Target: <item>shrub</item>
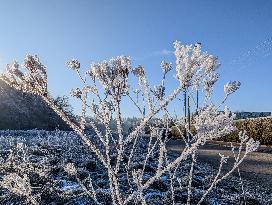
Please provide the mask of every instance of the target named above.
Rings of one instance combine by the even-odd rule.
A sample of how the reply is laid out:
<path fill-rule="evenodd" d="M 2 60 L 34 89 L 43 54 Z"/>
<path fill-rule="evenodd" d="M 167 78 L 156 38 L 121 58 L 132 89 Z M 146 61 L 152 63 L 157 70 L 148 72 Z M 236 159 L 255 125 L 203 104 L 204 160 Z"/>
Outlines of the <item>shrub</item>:
<path fill-rule="evenodd" d="M 260 144 L 267 145 L 272 145 L 272 118 L 258 118 L 254 119 L 238 120 L 234 123 L 238 130 L 234 132 L 227 135 L 222 138 L 225 142 L 226 141 L 240 142 L 239 138 L 238 133 L 243 130 L 250 136 L 255 140 L 259 140 Z"/>

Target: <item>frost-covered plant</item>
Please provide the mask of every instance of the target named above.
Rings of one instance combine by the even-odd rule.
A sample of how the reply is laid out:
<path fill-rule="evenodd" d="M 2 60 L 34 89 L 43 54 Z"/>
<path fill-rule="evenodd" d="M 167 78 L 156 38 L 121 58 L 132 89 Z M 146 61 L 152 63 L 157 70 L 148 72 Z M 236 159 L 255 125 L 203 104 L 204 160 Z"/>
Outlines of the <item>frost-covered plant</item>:
<path fill-rule="evenodd" d="M 170 183 L 172 203 L 175 204 L 176 181 L 180 184 L 180 180 L 177 176 L 177 171 L 182 162 L 192 158 L 187 188 L 188 198 L 186 203 L 190 205 L 192 194 L 192 181 L 198 148 L 203 145 L 209 140 L 214 140 L 236 130 L 233 124 L 234 116 L 227 107 L 223 112 L 219 112 L 218 107 L 208 102 L 212 95 L 213 88 L 219 76 L 216 70 L 219 66 L 217 57 L 201 51 L 201 43 L 184 46 L 178 40 L 174 44 L 176 61 L 175 66 L 175 77 L 180 84 L 170 94 L 166 96 L 166 75 L 171 72 L 173 65 L 164 61 L 160 64 L 163 71 L 162 84 L 151 90 L 144 67 L 140 65 L 134 68 L 130 57 L 119 56 L 110 60 L 91 64 L 90 68 L 84 73 L 78 60 L 67 61 L 67 66 L 77 73 L 82 83 L 82 88 L 74 88 L 70 94 L 82 101 L 82 110 L 79 124 L 72 122 L 67 115 L 58 108 L 47 95 L 47 71 L 36 56 L 27 55 L 24 63 L 27 73 L 22 73 L 17 62 L 7 66 L 7 71 L 0 76 L 5 82 L 17 89 L 39 95 L 81 138 L 107 170 L 108 180 L 108 186 L 113 204 L 147 203 L 147 197 L 150 186 L 165 176 L 170 176 Z M 193 121 L 180 121 L 173 118 L 167 108 L 169 103 L 179 96 L 180 92 L 190 93 L 201 88 L 205 93 L 205 101 L 194 117 Z M 203 196 L 198 203 L 199 205 L 216 184 L 230 175 L 241 163 L 248 153 L 256 150 L 259 143 L 241 134 L 241 143 L 232 170 L 221 177 L 221 169 L 228 158 L 222 155 L 218 172 L 208 189 L 204 190 Z M 186 146 L 176 158 L 169 158 L 166 146 L 167 140 L 166 135 L 171 128 L 170 122 L 183 125 L 187 131 L 182 135 Z M 123 115 L 121 111 L 121 102 L 125 99 L 131 100 L 139 111 L 142 117 L 139 123 L 128 133 L 123 130 Z M 225 86 L 226 98 L 240 87 L 240 83 L 235 81 Z M 73 164 L 67 164 L 64 169 L 71 175 L 76 175 L 76 169 Z M 156 167 L 152 175 L 145 175 L 151 162 L 155 163 Z M 137 78 L 136 93 L 129 79 L 132 73 Z M 86 119 L 90 112 L 91 117 L 103 125 L 101 130 L 93 119 L 87 123 Z M 89 138 L 86 126 L 91 128 L 97 134 Z M 144 130 L 148 126 L 151 131 L 151 137 L 144 137 Z M 116 131 L 111 128 L 110 122 L 116 122 Z M 141 91 L 143 102 L 139 103 L 138 96 Z M 163 119 L 158 119 L 150 123 L 163 112 Z M 247 149 L 243 155 L 241 151 L 244 143 Z M 95 192 L 92 188 L 92 196 L 97 203 Z M 190 126 L 195 127 L 195 133 L 191 132 Z M 133 99 L 133 94 L 137 94 L 137 100 Z M 138 161 L 141 161 L 141 166 L 137 168 Z"/>

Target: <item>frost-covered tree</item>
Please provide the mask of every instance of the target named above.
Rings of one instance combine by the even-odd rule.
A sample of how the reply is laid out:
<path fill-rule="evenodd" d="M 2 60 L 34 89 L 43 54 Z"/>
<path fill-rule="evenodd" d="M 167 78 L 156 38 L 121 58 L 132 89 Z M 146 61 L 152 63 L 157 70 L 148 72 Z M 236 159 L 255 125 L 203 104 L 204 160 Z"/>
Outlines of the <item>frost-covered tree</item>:
<path fill-rule="evenodd" d="M 170 63 L 163 61 L 161 65 L 163 76 L 161 84 L 151 89 L 144 66 L 133 67 L 131 57 L 121 56 L 98 63 L 94 63 L 84 72 L 79 61 L 75 59 L 67 62 L 67 66 L 78 75 L 83 87 L 71 90 L 70 94 L 82 102 L 82 110 L 79 123 L 74 123 L 64 111 L 60 109 L 48 96 L 47 75 L 46 67 L 42 64 L 37 56 L 27 55 L 22 66 L 26 72 L 22 70 L 16 61 L 7 66 L 6 72 L 1 75 L 1 79 L 16 89 L 39 96 L 77 133 L 105 168 L 108 176 L 108 186 L 111 196 L 111 204 L 147 204 L 147 197 L 153 184 L 167 177 L 170 198 L 175 205 L 175 194 L 177 190 L 184 190 L 178 168 L 184 166 L 183 162 L 189 162 L 190 169 L 186 184 L 187 204 L 191 204 L 192 192 L 192 181 L 198 148 L 203 145 L 209 140 L 217 139 L 235 130 L 233 123 L 234 117 L 233 113 L 226 107 L 223 113 L 218 111 L 221 104 L 216 106 L 210 102 L 214 86 L 219 77 L 217 70 L 219 66 L 217 57 L 201 51 L 201 44 L 189 45 L 182 45 L 178 40 L 174 44 L 176 61 L 174 66 Z M 167 108 L 169 103 L 183 93 L 190 94 L 196 90 L 204 90 L 205 100 L 195 115 L 193 121 L 174 120 Z M 221 170 L 228 157 L 220 154 L 221 158 L 219 170 L 207 189 L 205 189 L 198 203 L 200 205 L 209 192 L 222 180 L 228 177 L 241 163 L 248 153 L 256 150 L 259 143 L 248 137 L 244 133 L 240 133 L 241 144 L 235 157 L 235 161 L 231 170 L 222 176 Z M 166 148 L 167 138 L 163 137 L 164 133 L 170 130 L 169 121 L 184 125 L 187 135 L 182 135 L 186 146 L 178 156 L 170 157 Z M 126 133 L 123 128 L 124 119 L 120 104 L 124 100 L 130 100 L 142 116 L 139 123 Z M 175 71 L 175 78 L 178 82 L 178 86 L 167 96 L 167 74 Z M 222 103 L 234 92 L 240 87 L 240 83 L 234 81 L 225 86 L 225 98 Z M 89 115 L 104 126 L 98 127 L 96 122 L 87 120 L 96 135 L 89 136 L 86 130 L 86 119 Z M 76 166 L 68 163 L 65 168 L 69 174 L 76 174 Z M 96 195 L 96 190 L 92 188 L 90 194 L 96 202 L 100 203 Z M 144 136 L 144 130 L 146 126 L 150 127 L 151 132 L 149 137 Z M 133 85 L 129 79 L 135 75 L 138 84 Z M 110 123 L 115 122 L 117 130 L 112 130 Z M 189 122 L 196 129 L 193 133 L 189 128 Z M 241 149 L 243 145 L 247 146 L 243 155 Z M 154 169 L 152 173 L 147 174 L 147 169 Z M 164 118 L 158 118 L 162 113 Z M 140 94 L 141 102 L 137 99 Z M 131 89 L 136 86 L 136 90 Z"/>

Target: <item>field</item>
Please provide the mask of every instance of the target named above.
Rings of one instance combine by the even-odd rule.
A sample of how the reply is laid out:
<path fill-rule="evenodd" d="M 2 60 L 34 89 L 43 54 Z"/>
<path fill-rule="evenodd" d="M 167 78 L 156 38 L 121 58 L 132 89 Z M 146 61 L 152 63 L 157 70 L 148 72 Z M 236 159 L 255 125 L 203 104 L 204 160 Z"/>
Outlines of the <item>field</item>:
<path fill-rule="evenodd" d="M 0 139 L 1 153 L 1 184 L 5 183 L 5 186 L 13 186 L 14 189 L 20 189 L 17 194 L 11 192 L 6 188 L 1 188 L 1 192 L 0 204 L 29 204 L 29 199 L 25 196 L 20 195 L 20 191 L 27 190 L 32 186 L 32 195 L 33 199 L 40 204 L 62 204 L 71 205 L 96 204 L 93 194 L 95 193 L 97 201 L 103 204 L 110 204 L 111 197 L 109 193 L 108 181 L 108 177 L 105 169 L 95 156 L 82 143 L 80 138 L 75 134 L 71 132 L 55 131 L 50 132 L 46 131 L 30 130 L 31 131 L 2 131 Z M 230 177 L 218 184 L 216 188 L 208 196 L 202 204 L 239 204 L 243 199 L 240 181 L 237 177 Z M 196 203 L 200 198 L 206 188 L 209 187 L 212 180 L 216 173 L 216 169 L 199 161 L 195 166 L 192 184 L 192 203 Z M 171 199 L 170 174 L 164 174 L 160 179 L 150 186 L 150 188 L 144 192 L 144 198 L 148 204 L 170 204 Z M 247 204 L 266 204 L 272 197 L 269 187 L 258 185 L 246 180 L 243 180 Z M 176 204 L 182 204 L 187 202 L 187 193 L 188 173 L 190 169 L 190 160 L 182 163 L 177 173 L 177 177 L 179 180 L 174 183 L 175 189 L 175 198 Z M 143 166 L 141 155 L 145 152 L 149 140 L 143 136 L 141 148 L 137 152 L 137 156 L 131 165 L 132 169 L 137 169 Z M 145 170 L 144 181 L 154 175 L 156 168 L 156 162 L 150 161 Z M 70 173 L 67 165 L 73 163 L 76 169 L 75 173 Z M 168 152 L 169 161 L 176 157 L 177 152 Z M 119 182 L 124 184 L 120 186 L 123 187 L 123 192 L 127 192 L 125 180 Z M 16 187 L 16 179 L 25 182 Z M 12 176 L 11 181 L 7 181 L 7 176 Z M 123 176 L 125 179 L 125 170 L 123 170 Z"/>

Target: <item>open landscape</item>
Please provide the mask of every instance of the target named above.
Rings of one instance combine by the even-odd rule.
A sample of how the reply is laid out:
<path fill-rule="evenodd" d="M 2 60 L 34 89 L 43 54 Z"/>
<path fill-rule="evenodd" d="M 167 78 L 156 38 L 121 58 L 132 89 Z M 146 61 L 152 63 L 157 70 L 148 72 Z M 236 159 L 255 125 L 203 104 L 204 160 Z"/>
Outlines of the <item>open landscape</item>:
<path fill-rule="evenodd" d="M 0 205 L 176 205 L 272 205 L 272 152 L 271 79 L 272 30 L 269 26 L 272 22 L 272 2 L 266 0 L 246 2 L 242 0 L 230 2 L 200 1 L 99 1 L 94 0 L 66 1 L 41 1 L 27 0 L 23 2 L 2 0 L 1 4 L 0 21 L 7 29 L 0 36 Z"/>

